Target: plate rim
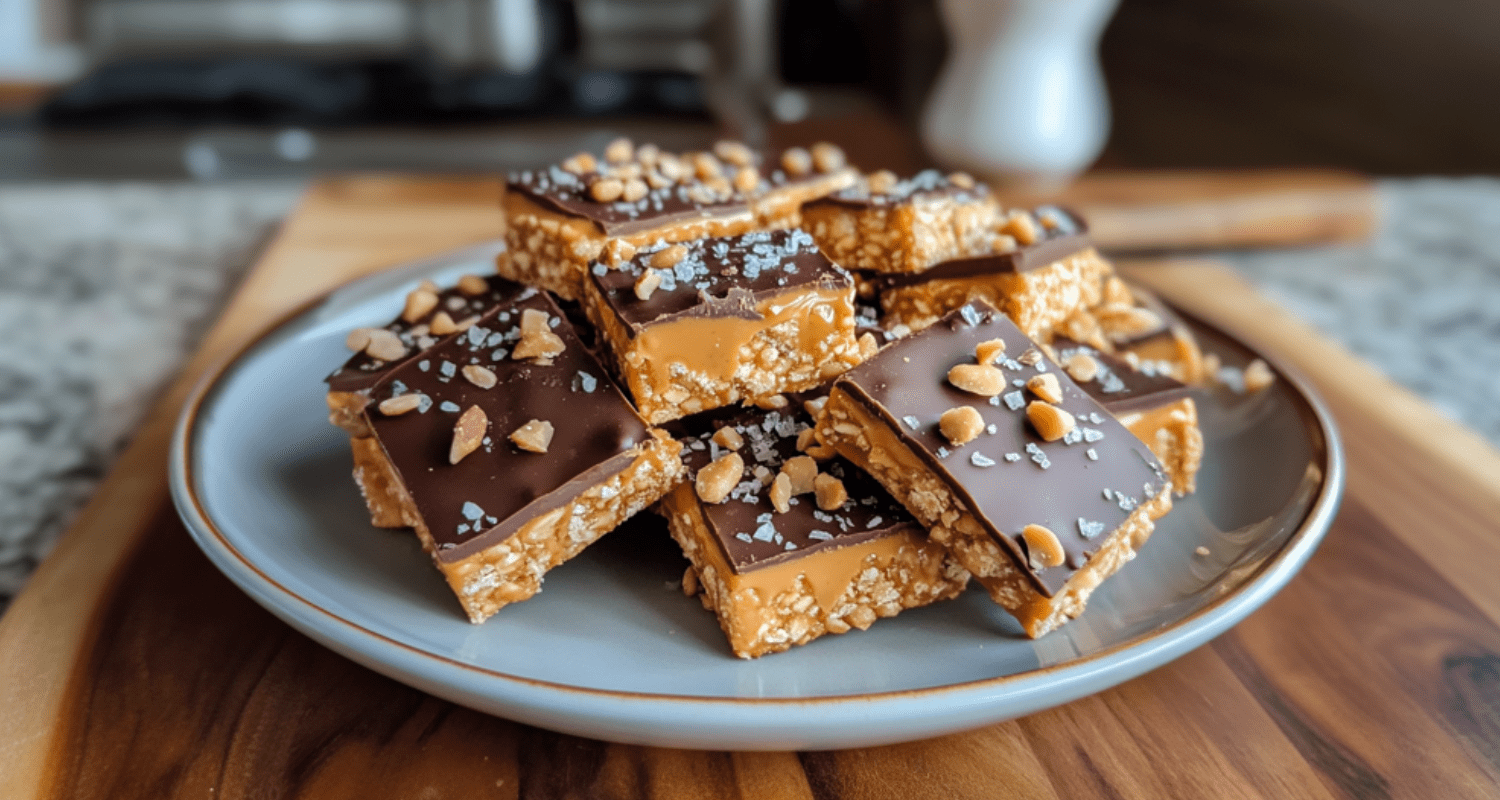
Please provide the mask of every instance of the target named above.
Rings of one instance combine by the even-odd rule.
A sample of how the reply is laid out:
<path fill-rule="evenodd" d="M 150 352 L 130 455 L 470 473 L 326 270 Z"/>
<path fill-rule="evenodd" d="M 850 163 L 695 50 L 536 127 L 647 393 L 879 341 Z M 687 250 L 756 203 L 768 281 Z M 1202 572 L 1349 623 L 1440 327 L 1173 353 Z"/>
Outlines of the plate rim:
<path fill-rule="evenodd" d="M 598 738 L 700 748 L 721 746 L 723 742 L 640 733 L 639 737 L 602 736 L 596 731 L 527 718 L 510 707 L 519 702 L 529 708 L 537 704 L 522 697 L 493 695 L 435 679 L 406 663 L 408 659 L 500 686 L 607 703 L 687 705 L 692 712 L 717 707 L 737 710 L 812 708 L 817 710 L 976 695 L 979 703 L 1001 706 L 1006 695 L 988 696 L 997 690 L 1017 689 L 1013 696 L 1062 672 L 1068 690 L 1040 702 L 1022 702 L 1019 713 L 1000 712 L 963 726 L 931 726 L 912 735 L 856 736 L 844 738 L 865 743 L 891 743 L 998 722 L 1075 700 L 1138 676 L 1212 640 L 1253 613 L 1300 571 L 1331 525 L 1343 498 L 1347 476 L 1343 446 L 1329 407 L 1300 372 L 1220 326 L 1174 308 L 1192 321 L 1262 359 L 1293 388 L 1293 395 L 1307 408 L 1323 443 L 1312 442 L 1314 464 L 1321 458 L 1322 479 L 1316 496 L 1285 542 L 1262 560 L 1252 575 L 1232 590 L 1164 626 L 1073 659 L 1020 672 L 922 688 L 801 697 L 736 697 L 668 694 L 588 687 L 517 675 L 461 661 L 398 640 L 339 615 L 284 586 L 233 545 L 199 499 L 192 462 L 194 441 L 205 405 L 235 367 L 277 333 L 345 293 L 381 292 L 380 284 L 395 285 L 457 266 L 497 250 L 497 242 L 484 242 L 355 278 L 294 306 L 237 343 L 202 373 L 180 410 L 169 452 L 169 483 L 175 507 L 197 545 L 234 584 L 281 620 L 346 657 L 402 682 L 491 714 Z M 766 746 L 761 737 L 731 737 L 734 747 Z M 849 746 L 845 741 L 811 742 L 811 748 Z M 556 709 L 571 717 L 587 717 L 589 713 Z M 335 624 L 332 630 L 317 625 L 314 618 Z M 1106 667 L 1102 678 L 1091 668 Z"/>

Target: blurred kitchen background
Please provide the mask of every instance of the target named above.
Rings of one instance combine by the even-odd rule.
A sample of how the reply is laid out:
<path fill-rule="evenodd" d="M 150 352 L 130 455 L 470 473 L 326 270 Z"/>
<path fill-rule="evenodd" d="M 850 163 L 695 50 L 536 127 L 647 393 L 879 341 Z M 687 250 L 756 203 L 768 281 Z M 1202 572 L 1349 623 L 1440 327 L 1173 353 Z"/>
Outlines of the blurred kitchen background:
<path fill-rule="evenodd" d="M 357 169 L 498 170 L 537 163 L 571 151 L 602 127 L 687 147 L 727 131 L 754 140 L 775 122 L 816 127 L 818 117 L 864 115 L 884 124 L 915 126 L 950 44 L 936 0 L 0 0 L 0 178 L 108 177 L 246 177 Z M 1485 0 L 1417 4 L 1398 0 L 1122 0 L 1104 32 L 1099 52 L 1114 117 L 1103 162 L 1134 167 L 1335 165 L 1385 174 L 1493 172 L 1500 168 L 1500 64 L 1500 4 Z M 1041 3 L 1041 14 L 1063 14 L 1083 0 Z"/>

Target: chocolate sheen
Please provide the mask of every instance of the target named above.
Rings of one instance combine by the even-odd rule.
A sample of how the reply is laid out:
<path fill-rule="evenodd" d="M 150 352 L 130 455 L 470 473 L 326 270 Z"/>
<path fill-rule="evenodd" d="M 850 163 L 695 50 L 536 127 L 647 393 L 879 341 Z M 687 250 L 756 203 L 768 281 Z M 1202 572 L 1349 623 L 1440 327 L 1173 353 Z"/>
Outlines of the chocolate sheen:
<path fill-rule="evenodd" d="M 1047 266 L 1092 246 L 1086 224 L 1079 218 L 1062 209 L 1054 207 L 1040 207 L 1033 213 L 1039 218 L 1053 222 L 1042 226 L 1042 238 L 1029 245 L 1022 246 L 1007 252 L 943 262 L 919 273 L 880 274 L 873 279 L 881 289 L 907 286 L 937 280 L 958 279 L 1006 273 L 1018 273 Z"/>
<path fill-rule="evenodd" d="M 978 182 L 971 187 L 961 187 L 955 184 L 944 174 L 936 170 L 927 169 L 910 178 L 898 181 L 890 192 L 874 193 L 870 191 L 867 178 L 818 202 L 827 202 L 858 208 L 874 208 L 895 206 L 906 203 L 950 197 L 960 202 L 971 202 L 989 195 L 988 186 Z"/>
<path fill-rule="evenodd" d="M 875 357 L 841 377 L 835 386 L 885 422 L 896 436 L 922 458 L 1029 575 L 1039 590 L 1053 596 L 1139 504 L 1158 493 L 1166 482 L 1160 465 L 1149 449 L 1084 392 L 1002 314 L 977 301 L 963 307 L 922 332 L 885 347 Z M 1065 439 L 1049 443 L 1037 436 L 1026 416 L 1025 405 L 1036 398 L 1016 384 L 1044 372 L 1056 374 L 1064 398 L 1058 405 L 1073 415 L 1079 426 Z M 1006 343 L 1005 355 L 997 363 L 1012 386 L 994 401 L 956 389 L 946 379 L 952 366 L 974 363 L 977 344 L 997 337 Z M 995 431 L 954 448 L 937 430 L 940 414 L 959 405 L 972 406 Z M 1031 568 L 1020 532 L 1029 524 L 1043 525 L 1055 533 L 1067 553 L 1063 565 L 1049 568 Z M 1036 366 L 1027 366 L 1019 360 L 1028 351 L 1036 351 Z"/>
<path fill-rule="evenodd" d="M 828 513 L 818 509 L 813 493 L 796 496 L 787 513 L 776 512 L 769 498 L 769 485 L 761 486 L 751 474 L 756 466 L 765 466 L 774 478 L 786 460 L 802 454 L 795 448 L 798 434 L 813 422 L 797 402 L 778 412 L 752 409 L 723 409 L 687 419 L 686 427 L 699 433 L 678 436 L 684 444 L 683 459 L 688 466 L 689 482 L 717 456 L 729 451 L 710 442 L 712 435 L 726 424 L 741 434 L 745 443 L 738 452 L 747 467 L 742 484 L 723 503 L 703 506 L 704 516 L 735 572 L 742 574 L 758 568 L 906 532 L 921 531 L 921 525 L 872 478 L 840 457 L 818 463 L 820 470 L 842 480 L 849 498 L 842 507 Z"/>
<path fill-rule="evenodd" d="M 678 184 L 649 191 L 642 199 L 632 203 L 621 200 L 607 203 L 596 202 L 588 193 L 590 183 L 601 176 L 596 172 L 580 176 L 554 166 L 545 170 L 527 171 L 511 174 L 507 186 L 508 190 L 520 192 L 542 205 L 558 212 L 592 220 L 603 234 L 610 236 L 627 236 L 690 220 L 732 216 L 749 211 L 746 196 L 738 192 L 721 201 L 704 203 L 692 198 L 692 191 L 698 184 Z"/>
<path fill-rule="evenodd" d="M 601 264 L 592 265 L 589 277 L 632 336 L 645 326 L 686 316 L 761 319 L 756 305 L 793 287 L 843 290 L 852 286 L 852 277 L 821 254 L 811 236 L 799 229 L 749 233 L 733 237 L 700 239 L 683 244 L 688 254 L 673 267 L 656 270 L 662 282 L 645 301 L 638 298 L 633 288 L 657 252 L 667 244 L 643 249 L 635 258 L 614 271 Z"/>
<path fill-rule="evenodd" d="M 565 504 L 584 491 L 624 470 L 635 458 L 629 451 L 647 438 L 647 428 L 604 369 L 585 348 L 557 305 L 546 293 L 504 281 L 501 300 L 473 326 L 387 372 L 374 389 L 366 413 L 371 428 L 400 475 L 437 546 L 438 559 L 454 561 L 506 539 L 529 520 Z M 547 312 L 566 348 L 550 365 L 510 359 L 510 350 L 519 339 L 521 311 L 534 308 Z M 470 405 L 479 405 L 491 423 L 485 444 L 454 465 L 448 463 L 455 422 Z M 523 452 L 509 441 L 509 434 L 533 419 L 551 422 L 555 434 L 546 453 Z M 389 397 L 412 393 L 425 394 L 430 401 L 417 410 L 392 417 L 378 412 L 378 403 Z M 482 389 L 467 380 L 460 371 L 472 363 L 493 370 L 499 381 L 492 389 Z"/>
<path fill-rule="evenodd" d="M 1157 408 L 1195 394 L 1194 390 L 1168 375 L 1150 373 L 1133 368 L 1123 360 L 1092 347 L 1063 337 L 1056 337 L 1052 345 L 1060 362 L 1065 363 L 1071 356 L 1080 353 L 1093 357 L 1100 367 L 1094 379 L 1078 383 L 1082 389 L 1114 415 Z"/>
<path fill-rule="evenodd" d="M 383 327 L 397 334 L 409 351 L 405 358 L 392 362 L 381 361 L 362 352 L 356 353 L 324 380 L 332 392 L 359 392 L 374 386 L 389 370 L 415 357 L 442 338 L 429 335 L 415 336 L 412 330 L 430 325 L 433 318 L 439 311 L 446 312 L 455 323 L 484 314 L 512 292 L 515 284 L 497 276 L 486 277 L 487 291 L 478 295 L 467 295 L 454 286 L 440 291 L 438 304 L 426 314 L 412 322 L 407 322 L 399 316 Z"/>

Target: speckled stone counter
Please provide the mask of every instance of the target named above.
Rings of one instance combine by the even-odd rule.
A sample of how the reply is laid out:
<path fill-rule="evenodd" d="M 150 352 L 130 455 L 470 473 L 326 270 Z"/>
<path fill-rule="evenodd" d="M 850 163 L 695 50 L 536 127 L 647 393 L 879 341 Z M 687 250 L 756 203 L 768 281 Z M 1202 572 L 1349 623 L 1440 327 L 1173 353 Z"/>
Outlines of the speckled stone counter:
<path fill-rule="evenodd" d="M 95 487 L 157 393 L 194 345 L 266 236 L 295 203 L 299 185 L 249 183 L 222 185 L 146 185 L 0 186 L 0 315 L 11 334 L 0 342 L 0 608 L 21 585 Z M 1383 181 L 1384 222 L 1373 241 L 1354 247 L 1221 254 L 1268 295 L 1321 328 L 1439 407 L 1500 445 L 1500 228 L 1500 179 L 1426 180 Z"/>
<path fill-rule="evenodd" d="M 165 185 L 159 184 L 0 185 L 0 316 L 8 335 L 0 339 L 0 608 L 15 593 L 99 482 L 154 398 L 196 343 L 265 238 L 294 205 L 301 188 L 294 184 Z"/>

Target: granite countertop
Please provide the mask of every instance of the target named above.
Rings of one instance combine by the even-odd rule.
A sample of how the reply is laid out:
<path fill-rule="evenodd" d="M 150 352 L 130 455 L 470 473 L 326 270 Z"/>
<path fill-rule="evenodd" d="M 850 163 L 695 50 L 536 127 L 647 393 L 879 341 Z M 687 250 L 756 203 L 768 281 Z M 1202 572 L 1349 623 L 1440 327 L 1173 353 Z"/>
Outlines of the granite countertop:
<path fill-rule="evenodd" d="M 221 184 L 0 185 L 0 313 L 14 334 L 0 344 L 0 607 L 19 589 L 102 478 L 150 404 L 190 352 L 262 243 L 295 202 L 301 186 L 292 182 Z M 1452 416 L 1500 446 L 1500 184 L 1498 179 L 1392 179 L 1379 184 L 1385 215 L 1376 237 L 1360 246 L 1219 254 L 1265 292 Z"/>

